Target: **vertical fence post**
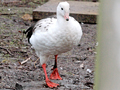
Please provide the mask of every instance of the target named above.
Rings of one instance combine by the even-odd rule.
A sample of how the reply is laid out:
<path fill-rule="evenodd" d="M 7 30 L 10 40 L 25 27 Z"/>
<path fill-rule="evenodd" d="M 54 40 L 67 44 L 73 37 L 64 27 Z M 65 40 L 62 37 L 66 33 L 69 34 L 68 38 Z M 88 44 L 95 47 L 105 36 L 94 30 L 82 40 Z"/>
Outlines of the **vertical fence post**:
<path fill-rule="evenodd" d="M 95 70 L 95 85 L 94 90 L 120 90 L 120 0 L 100 0 L 100 4 L 98 20 L 97 41 L 98 39 L 99 44 L 97 48 L 97 53 Z"/>

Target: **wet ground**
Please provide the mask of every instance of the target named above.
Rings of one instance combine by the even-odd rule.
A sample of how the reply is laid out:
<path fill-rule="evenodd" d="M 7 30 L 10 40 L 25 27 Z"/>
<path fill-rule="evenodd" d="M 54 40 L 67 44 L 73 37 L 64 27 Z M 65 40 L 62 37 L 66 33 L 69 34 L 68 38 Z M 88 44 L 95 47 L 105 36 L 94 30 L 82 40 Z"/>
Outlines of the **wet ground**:
<path fill-rule="evenodd" d="M 36 6 L 40 5 L 41 3 L 30 2 L 32 3 L 28 5 L 25 5 L 25 3 L 21 4 L 17 4 L 16 6 L 11 6 L 11 4 L 7 5 L 0 5 L 0 56 L 0 90 L 15 90 L 13 89 L 20 90 L 93 90 L 94 72 L 94 62 L 96 53 L 95 48 L 97 45 L 96 41 L 95 43 L 96 31 L 96 24 L 86 24 L 82 23 L 81 25 L 83 30 L 83 35 L 80 44 L 72 49 L 72 50 L 66 53 L 64 53 L 58 56 L 58 69 L 60 74 L 63 79 L 64 80 L 51 80 L 54 82 L 59 84 L 60 86 L 56 88 L 51 89 L 46 86 L 45 81 L 45 77 L 42 68 L 36 55 L 34 51 L 28 43 L 26 37 L 21 32 L 25 30 L 31 25 L 32 21 L 31 22 L 32 11 L 35 7 Z M 52 71 L 50 70 L 53 66 L 54 62 L 54 58 L 52 55 L 47 63 L 47 72 L 49 76 Z M 31 16 L 26 20 L 25 18 L 27 17 L 22 17 L 27 14 L 26 13 Z M 25 60 L 29 58 L 30 57 L 28 61 L 21 65 L 20 63 Z"/>

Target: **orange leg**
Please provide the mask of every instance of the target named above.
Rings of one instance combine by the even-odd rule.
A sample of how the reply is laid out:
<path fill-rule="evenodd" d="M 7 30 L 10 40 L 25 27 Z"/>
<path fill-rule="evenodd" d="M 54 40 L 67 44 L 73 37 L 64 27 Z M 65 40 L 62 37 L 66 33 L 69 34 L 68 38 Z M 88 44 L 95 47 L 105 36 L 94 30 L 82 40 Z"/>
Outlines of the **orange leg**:
<path fill-rule="evenodd" d="M 50 79 L 57 79 L 62 80 L 62 79 L 59 74 L 58 72 L 57 65 L 57 56 L 59 55 L 55 55 L 55 63 L 53 69 L 52 68 L 53 71 L 50 76 Z"/>
<path fill-rule="evenodd" d="M 47 87 L 54 88 L 52 87 L 57 87 L 59 84 L 54 83 L 49 80 L 47 75 L 46 68 L 46 64 L 43 64 L 42 67 L 44 71 L 46 80 L 45 80 L 47 85 L 49 86 Z"/>

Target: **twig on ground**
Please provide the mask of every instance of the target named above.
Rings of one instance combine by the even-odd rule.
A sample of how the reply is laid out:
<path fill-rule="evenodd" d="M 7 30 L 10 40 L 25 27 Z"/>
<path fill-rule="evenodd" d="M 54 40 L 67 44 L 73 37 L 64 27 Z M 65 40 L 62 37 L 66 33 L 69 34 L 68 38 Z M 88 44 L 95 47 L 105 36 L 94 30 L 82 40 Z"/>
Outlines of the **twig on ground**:
<path fill-rule="evenodd" d="M 25 63 L 29 60 L 30 60 L 30 59 L 32 56 L 28 58 L 20 63 L 21 65 Z"/>
<path fill-rule="evenodd" d="M 6 51 L 8 52 L 6 53 L 8 53 L 12 56 L 13 56 L 15 55 L 11 53 L 11 51 L 6 48 L 0 46 L 0 49 L 2 49 Z"/>
<path fill-rule="evenodd" d="M 0 13 L 0 15 L 15 15 L 17 13 Z"/>
<path fill-rule="evenodd" d="M 36 64 L 39 59 L 39 56 L 36 61 L 34 63 L 34 67 L 36 68 L 35 64 Z"/>

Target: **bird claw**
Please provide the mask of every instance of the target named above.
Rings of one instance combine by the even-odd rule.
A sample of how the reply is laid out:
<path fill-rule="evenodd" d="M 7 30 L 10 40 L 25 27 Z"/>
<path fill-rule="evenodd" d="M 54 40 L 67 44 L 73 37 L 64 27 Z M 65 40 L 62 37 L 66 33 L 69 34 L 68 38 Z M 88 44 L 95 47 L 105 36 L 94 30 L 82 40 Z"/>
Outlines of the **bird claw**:
<path fill-rule="evenodd" d="M 54 83 L 49 80 L 47 80 L 46 83 L 48 86 L 48 87 L 53 88 L 59 86 L 59 84 Z"/>
<path fill-rule="evenodd" d="M 57 79 L 62 80 L 62 79 L 59 74 L 58 71 L 58 69 L 56 68 L 54 69 L 53 70 L 53 71 L 50 76 L 50 79 Z"/>

